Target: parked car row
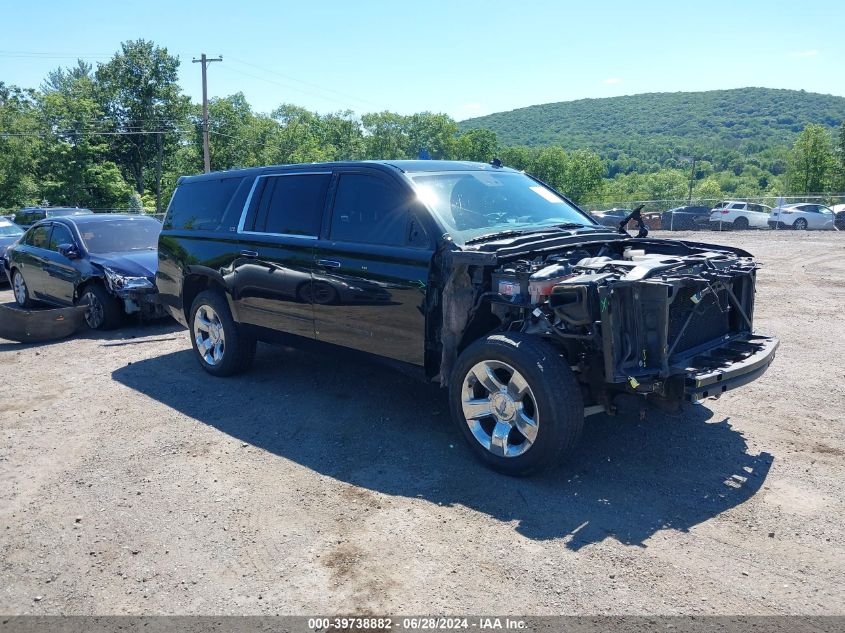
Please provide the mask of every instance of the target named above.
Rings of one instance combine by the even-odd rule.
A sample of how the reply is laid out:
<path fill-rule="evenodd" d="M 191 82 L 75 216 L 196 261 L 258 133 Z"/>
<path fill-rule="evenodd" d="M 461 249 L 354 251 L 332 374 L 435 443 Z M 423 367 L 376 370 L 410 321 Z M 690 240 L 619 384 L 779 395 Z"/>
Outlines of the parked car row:
<path fill-rule="evenodd" d="M 642 213 L 647 227 L 652 230 L 734 230 L 765 229 L 824 230 L 845 229 L 845 205 L 837 205 L 832 208 L 816 203 L 792 203 L 773 208 L 766 205 L 744 201 L 727 200 L 719 203 L 712 208 L 704 206 L 683 206 L 674 208 L 662 213 Z M 607 210 L 591 212 L 592 217 L 602 225 L 616 228 L 632 209 L 614 208 Z"/>

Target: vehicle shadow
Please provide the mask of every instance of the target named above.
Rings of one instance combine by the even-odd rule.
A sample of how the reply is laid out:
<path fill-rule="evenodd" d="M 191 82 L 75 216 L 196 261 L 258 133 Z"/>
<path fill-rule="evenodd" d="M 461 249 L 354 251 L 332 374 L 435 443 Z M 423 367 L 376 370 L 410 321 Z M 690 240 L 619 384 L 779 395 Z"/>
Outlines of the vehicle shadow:
<path fill-rule="evenodd" d="M 475 461 L 449 418 L 444 391 L 349 351 L 333 350 L 330 356 L 315 350 L 261 345 L 254 367 L 248 374 L 228 379 L 212 378 L 198 367 L 190 349 L 133 363 L 112 372 L 113 379 L 190 417 L 245 442 L 341 481 L 384 494 L 424 499 L 443 505 L 459 504 L 513 525 L 520 534 L 535 540 L 562 539 L 573 551 L 609 537 L 626 544 L 645 546 L 645 540 L 661 529 L 686 530 L 748 500 L 762 485 L 773 461 L 769 453 L 750 454 L 743 436 L 725 420 L 711 422 L 712 411 L 698 405 L 673 418 L 652 410 L 643 422 L 638 413 L 589 418 L 578 452 L 558 469 L 530 478 L 516 479 L 496 474 Z"/>

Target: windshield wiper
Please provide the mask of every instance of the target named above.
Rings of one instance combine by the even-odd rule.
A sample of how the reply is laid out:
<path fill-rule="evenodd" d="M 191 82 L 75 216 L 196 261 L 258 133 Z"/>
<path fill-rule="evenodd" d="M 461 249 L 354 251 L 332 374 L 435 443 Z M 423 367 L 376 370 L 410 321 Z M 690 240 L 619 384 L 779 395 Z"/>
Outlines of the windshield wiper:
<path fill-rule="evenodd" d="M 527 231 L 506 230 L 505 231 L 493 232 L 471 238 L 465 241 L 465 244 L 470 244 L 484 241 L 495 238 L 500 238 L 513 237 L 522 235 Z"/>
<path fill-rule="evenodd" d="M 492 232 L 471 238 L 465 241 L 466 244 L 470 244 L 484 241 L 495 238 L 500 238 L 513 237 L 530 234 L 545 233 L 553 233 L 559 231 L 570 229 L 589 228 L 596 228 L 589 225 L 571 222 L 539 227 L 533 227 L 520 230 L 505 230 L 497 232 Z"/>

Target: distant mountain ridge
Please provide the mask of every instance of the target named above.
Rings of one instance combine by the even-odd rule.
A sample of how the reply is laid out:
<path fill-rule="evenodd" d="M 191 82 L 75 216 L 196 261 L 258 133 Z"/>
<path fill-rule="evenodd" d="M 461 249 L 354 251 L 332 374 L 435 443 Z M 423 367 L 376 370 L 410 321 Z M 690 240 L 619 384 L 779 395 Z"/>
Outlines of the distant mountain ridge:
<path fill-rule="evenodd" d="M 822 124 L 833 128 L 845 121 L 845 98 L 796 90 L 760 88 L 742 88 L 699 92 L 651 93 L 536 105 L 465 120 L 459 123 L 461 130 L 484 128 L 495 131 L 502 145 L 560 145 L 567 149 L 586 148 L 604 155 L 618 150 L 641 154 L 648 147 L 651 155 L 682 151 L 695 152 L 729 149 L 752 153 L 775 146 L 791 144 L 799 132 L 809 123 Z"/>

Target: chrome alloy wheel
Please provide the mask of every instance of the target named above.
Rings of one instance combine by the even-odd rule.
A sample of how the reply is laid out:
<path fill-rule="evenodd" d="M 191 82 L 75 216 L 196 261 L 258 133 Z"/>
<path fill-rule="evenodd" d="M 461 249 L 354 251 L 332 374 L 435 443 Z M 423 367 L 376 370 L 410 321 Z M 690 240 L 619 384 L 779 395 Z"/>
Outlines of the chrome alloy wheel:
<path fill-rule="evenodd" d="M 19 271 L 15 271 L 13 282 L 14 290 L 14 295 L 18 304 L 22 305 L 26 302 L 27 294 L 26 285 L 22 275 Z"/>
<path fill-rule="evenodd" d="M 539 426 L 539 419 L 535 398 L 526 380 L 516 369 L 504 362 L 495 360 L 485 360 L 474 365 L 465 376 L 462 387 L 461 404 L 465 420 L 476 440 L 494 455 L 502 457 L 516 457 L 525 453 L 533 444 L 536 439 Z"/>
<path fill-rule="evenodd" d="M 218 315 L 212 307 L 206 304 L 199 307 L 196 312 L 194 319 L 193 332 L 198 352 L 206 363 L 213 366 L 220 364 L 223 360 L 225 349 L 225 337 L 223 325 Z"/>

